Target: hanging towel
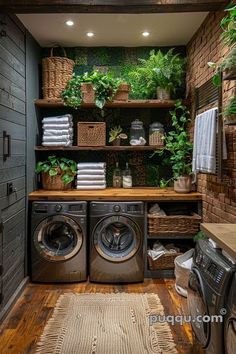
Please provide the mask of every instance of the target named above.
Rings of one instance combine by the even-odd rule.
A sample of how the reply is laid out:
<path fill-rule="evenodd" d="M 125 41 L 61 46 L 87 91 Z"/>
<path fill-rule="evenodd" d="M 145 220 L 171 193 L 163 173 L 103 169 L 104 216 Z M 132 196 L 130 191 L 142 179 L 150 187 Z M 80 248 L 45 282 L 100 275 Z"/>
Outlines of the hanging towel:
<path fill-rule="evenodd" d="M 103 169 L 84 169 L 82 170 L 78 170 L 77 173 L 78 177 L 80 175 L 101 175 L 105 173 L 105 170 Z"/>
<path fill-rule="evenodd" d="M 45 129 L 43 134 L 45 135 L 43 136 L 55 136 L 66 135 L 68 134 L 73 135 L 73 130 L 72 128 L 68 128 L 68 129 L 59 130 L 53 129 Z"/>
<path fill-rule="evenodd" d="M 213 108 L 201 114 L 197 115 L 195 121 L 194 136 L 193 153 L 192 170 L 195 176 L 197 172 L 210 173 L 214 174 L 216 171 L 216 142 L 217 120 L 217 108 Z"/>
<path fill-rule="evenodd" d="M 73 127 L 73 124 L 71 123 L 65 123 L 61 124 L 57 123 L 58 124 L 43 124 L 42 127 L 45 131 L 46 129 L 51 130 L 59 130 L 68 129 Z"/>
<path fill-rule="evenodd" d="M 84 180 L 92 180 L 94 181 L 99 180 L 103 180 L 105 177 L 105 172 L 104 174 L 98 175 L 77 175 L 77 179 L 78 181 L 81 180 L 79 181 Z"/>
<path fill-rule="evenodd" d="M 106 163 L 104 162 L 99 162 L 97 163 L 78 163 L 77 166 L 78 170 L 87 169 L 104 169 L 106 167 Z"/>
<path fill-rule="evenodd" d="M 77 184 L 76 189 L 83 190 L 92 190 L 101 189 L 105 189 L 106 187 L 106 185 L 104 184 L 100 185 L 96 185 L 92 186 L 80 185 L 78 186 Z"/>

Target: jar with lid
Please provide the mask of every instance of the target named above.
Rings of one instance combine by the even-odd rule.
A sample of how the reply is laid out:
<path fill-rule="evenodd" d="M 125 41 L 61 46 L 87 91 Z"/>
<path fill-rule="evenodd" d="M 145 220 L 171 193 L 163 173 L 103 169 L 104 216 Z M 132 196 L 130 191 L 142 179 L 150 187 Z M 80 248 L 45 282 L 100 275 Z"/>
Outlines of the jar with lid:
<path fill-rule="evenodd" d="M 144 127 L 143 126 L 143 122 L 138 119 L 136 119 L 131 123 L 130 134 L 130 145 L 144 145 L 146 144 Z"/>
<path fill-rule="evenodd" d="M 163 126 L 160 122 L 153 122 L 149 127 L 149 145 L 153 145 L 164 146 L 164 136 L 165 132 Z"/>

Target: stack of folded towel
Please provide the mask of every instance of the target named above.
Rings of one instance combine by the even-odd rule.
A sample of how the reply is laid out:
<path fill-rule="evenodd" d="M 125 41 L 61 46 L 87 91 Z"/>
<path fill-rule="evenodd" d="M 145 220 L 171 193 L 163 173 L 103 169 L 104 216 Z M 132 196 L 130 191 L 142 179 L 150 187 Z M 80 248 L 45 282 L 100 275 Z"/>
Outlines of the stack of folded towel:
<path fill-rule="evenodd" d="M 105 189 L 106 187 L 106 163 L 101 162 L 99 163 L 78 163 L 77 168 L 77 189 Z"/>
<path fill-rule="evenodd" d="M 61 116 L 49 117 L 43 118 L 42 122 L 43 124 L 42 129 L 43 127 L 43 131 L 42 144 L 44 146 L 71 146 L 73 143 L 73 120 L 72 115 L 68 114 Z"/>

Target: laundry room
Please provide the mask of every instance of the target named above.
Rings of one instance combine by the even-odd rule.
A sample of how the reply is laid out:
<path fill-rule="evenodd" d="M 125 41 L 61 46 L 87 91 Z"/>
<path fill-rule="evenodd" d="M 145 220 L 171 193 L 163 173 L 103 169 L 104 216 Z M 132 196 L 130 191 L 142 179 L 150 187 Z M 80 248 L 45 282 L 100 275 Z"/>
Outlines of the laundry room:
<path fill-rule="evenodd" d="M 236 354 L 236 12 L 236 1 L 212 0 L 203 1 L 187 0 L 78 1 L 74 0 L 0 0 L 0 354 L 46 354 L 159 354 Z"/>

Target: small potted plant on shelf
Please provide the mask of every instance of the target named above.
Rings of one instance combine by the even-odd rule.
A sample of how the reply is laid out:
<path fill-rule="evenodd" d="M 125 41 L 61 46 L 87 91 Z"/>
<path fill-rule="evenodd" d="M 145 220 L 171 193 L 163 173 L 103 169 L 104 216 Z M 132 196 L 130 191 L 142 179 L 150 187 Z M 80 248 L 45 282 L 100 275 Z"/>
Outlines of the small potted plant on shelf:
<path fill-rule="evenodd" d="M 162 156 L 162 155 L 167 154 L 167 155 L 164 159 L 165 164 L 171 165 L 172 169 L 173 176 L 168 180 L 160 180 L 160 187 L 165 187 L 172 181 L 174 181 L 174 190 L 179 193 L 189 193 L 192 189 L 192 178 L 191 173 L 192 157 L 192 150 L 193 146 L 189 139 L 189 135 L 186 129 L 186 125 L 190 120 L 190 115 L 188 111 L 186 105 L 185 107 L 179 99 L 175 105 L 175 109 L 170 112 L 172 123 L 173 130 L 168 132 L 164 137 L 165 144 L 165 148 L 162 149 L 155 152 Z"/>
<path fill-rule="evenodd" d="M 159 99 L 170 99 L 171 94 L 174 94 L 177 88 L 180 87 L 183 82 L 185 69 L 184 70 L 185 59 L 180 56 L 180 54 L 173 54 L 174 48 L 172 48 L 166 54 L 159 50 L 156 54 L 154 50 L 152 50 L 148 59 L 139 59 L 140 66 L 135 69 L 131 71 L 129 75 L 132 83 L 132 88 L 135 94 L 136 91 L 143 93 L 141 98 L 154 98 L 155 96 Z"/>
<path fill-rule="evenodd" d="M 49 156 L 47 160 L 37 162 L 35 170 L 37 174 L 41 173 L 42 179 L 42 183 L 43 189 L 50 190 L 63 190 L 70 189 L 75 176 L 77 172 L 77 165 L 75 161 L 65 158 L 59 158 L 53 155 L 54 156 Z"/>
<path fill-rule="evenodd" d="M 236 96 L 234 96 L 231 100 L 229 104 L 226 107 L 223 112 L 224 119 L 224 123 L 229 125 L 232 124 L 236 124 Z"/>
<path fill-rule="evenodd" d="M 121 141 L 121 139 L 127 139 L 127 135 L 121 132 L 124 130 L 120 127 L 122 126 L 114 126 L 114 127 L 110 129 L 109 134 L 109 142 L 113 144 L 111 145 L 118 146 L 119 146 Z"/>

